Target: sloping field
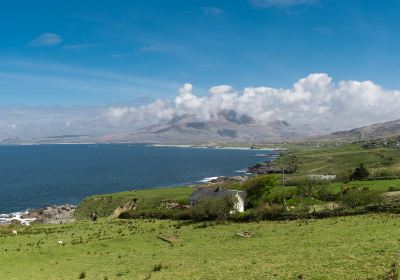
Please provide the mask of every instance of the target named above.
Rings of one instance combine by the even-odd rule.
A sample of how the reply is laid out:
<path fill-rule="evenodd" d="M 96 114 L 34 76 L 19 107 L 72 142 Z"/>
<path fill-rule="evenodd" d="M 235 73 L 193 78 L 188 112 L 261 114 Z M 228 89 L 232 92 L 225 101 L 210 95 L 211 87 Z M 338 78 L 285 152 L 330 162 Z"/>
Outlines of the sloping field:
<path fill-rule="evenodd" d="M 366 215 L 318 220 L 279 222 L 267 222 L 240 224 L 188 224 L 184 225 L 171 221 L 131 220 L 123 221 L 102 219 L 96 222 L 81 222 L 65 225 L 36 225 L 29 227 L 0 227 L 0 279 L 176 279 L 364 279 L 368 277 L 374 278 L 386 272 L 399 253 L 400 217 L 393 215 Z M 236 232 L 249 231 L 255 234 L 250 238 L 237 237 Z M 18 236 L 12 236 L 12 230 L 18 230 Z M 57 243 L 63 240 L 63 246 Z"/>

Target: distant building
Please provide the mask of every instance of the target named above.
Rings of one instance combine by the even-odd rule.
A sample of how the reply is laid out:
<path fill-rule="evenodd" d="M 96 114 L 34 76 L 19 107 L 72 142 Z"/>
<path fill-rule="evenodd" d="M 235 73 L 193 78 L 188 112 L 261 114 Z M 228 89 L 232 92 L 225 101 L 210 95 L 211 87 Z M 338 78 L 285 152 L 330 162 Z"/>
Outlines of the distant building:
<path fill-rule="evenodd" d="M 307 176 L 308 178 L 313 180 L 317 180 L 332 181 L 336 179 L 336 175 L 329 175 L 325 174 L 327 175 L 313 174 L 311 174 Z"/>
<path fill-rule="evenodd" d="M 235 203 L 234 207 L 234 211 L 240 212 L 244 212 L 245 196 L 245 192 L 243 191 L 231 190 L 225 189 L 218 187 L 197 187 L 194 191 L 190 197 L 189 203 L 191 207 L 193 207 L 202 200 L 219 198 L 230 197 L 234 198 Z"/>

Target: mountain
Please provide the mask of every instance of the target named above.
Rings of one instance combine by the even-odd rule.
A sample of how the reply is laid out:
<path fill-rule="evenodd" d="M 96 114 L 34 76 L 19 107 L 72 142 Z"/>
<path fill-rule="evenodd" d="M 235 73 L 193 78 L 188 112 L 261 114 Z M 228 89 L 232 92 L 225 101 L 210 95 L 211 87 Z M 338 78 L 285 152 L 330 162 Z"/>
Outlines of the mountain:
<path fill-rule="evenodd" d="M 253 143 L 251 144 L 264 143 L 279 142 L 312 136 L 312 131 L 309 127 L 299 128 L 292 127 L 288 122 L 278 120 L 265 123 L 261 123 L 246 115 L 239 115 L 234 111 L 221 111 L 218 115 L 208 120 L 202 120 L 193 115 L 183 115 L 166 122 L 150 126 L 121 133 L 97 136 L 79 135 L 70 135 L 49 137 L 27 141 L 19 141 L 19 143 L 122 143 L 148 143 L 171 144 L 201 144 L 224 143 Z"/>
<path fill-rule="evenodd" d="M 294 128 L 288 123 L 284 121 L 275 121 L 263 124 L 245 115 L 238 116 L 234 110 L 220 113 L 216 118 L 207 121 L 199 120 L 196 116 L 188 115 L 177 117 L 168 122 L 138 129 L 130 133 L 117 134 L 100 137 L 100 142 L 156 143 L 194 144 L 223 143 L 231 142 L 240 143 L 258 143 L 279 142 L 291 139 L 296 139 L 307 136 L 308 131 Z"/>
<path fill-rule="evenodd" d="M 388 138 L 400 135 L 400 118 L 399 120 L 389 121 L 391 122 L 380 123 L 353 129 L 345 131 L 341 131 L 330 134 L 327 138 L 331 139 L 354 140 L 360 140 L 377 139 Z"/>

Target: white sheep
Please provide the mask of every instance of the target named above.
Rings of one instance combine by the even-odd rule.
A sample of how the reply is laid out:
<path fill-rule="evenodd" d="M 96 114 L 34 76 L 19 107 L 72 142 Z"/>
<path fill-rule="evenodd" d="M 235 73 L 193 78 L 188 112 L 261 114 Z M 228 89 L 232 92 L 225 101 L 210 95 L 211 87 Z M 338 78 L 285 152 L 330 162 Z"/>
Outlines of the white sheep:
<path fill-rule="evenodd" d="M 12 233 L 12 235 L 16 236 L 17 234 L 18 236 L 18 232 L 15 230 L 13 230 Z"/>
<path fill-rule="evenodd" d="M 63 245 L 65 243 L 61 240 L 57 242 L 59 246 L 60 245 Z"/>

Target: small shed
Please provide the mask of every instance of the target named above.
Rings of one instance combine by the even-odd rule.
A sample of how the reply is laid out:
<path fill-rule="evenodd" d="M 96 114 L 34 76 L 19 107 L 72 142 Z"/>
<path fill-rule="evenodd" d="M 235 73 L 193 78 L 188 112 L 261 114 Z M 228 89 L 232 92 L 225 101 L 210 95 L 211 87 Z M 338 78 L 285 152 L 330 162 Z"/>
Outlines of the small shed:
<path fill-rule="evenodd" d="M 221 198 L 228 197 L 233 197 L 235 202 L 234 211 L 240 212 L 244 212 L 245 196 L 245 192 L 243 191 L 225 189 L 220 187 L 197 187 L 194 191 L 190 197 L 189 203 L 191 207 L 194 207 L 196 204 L 205 199 Z"/>

